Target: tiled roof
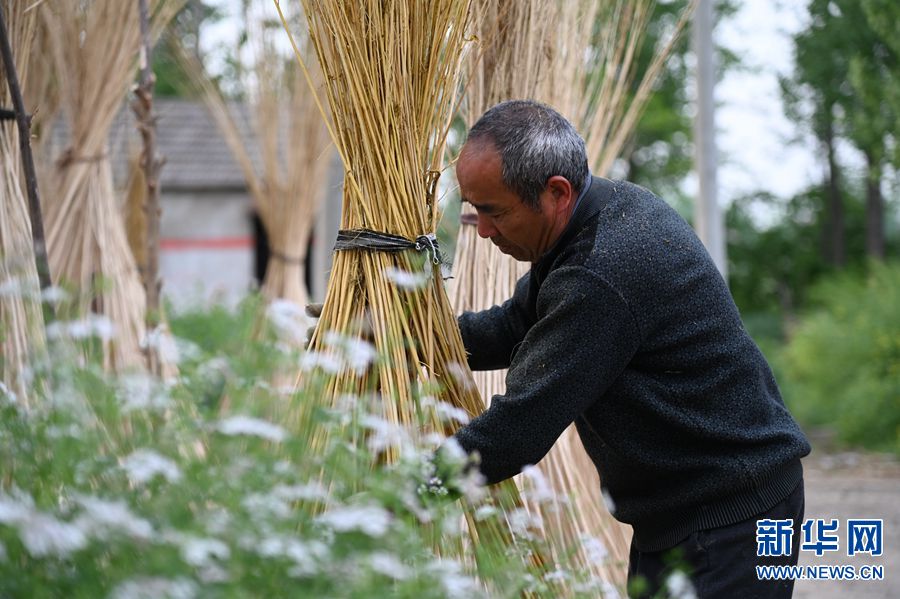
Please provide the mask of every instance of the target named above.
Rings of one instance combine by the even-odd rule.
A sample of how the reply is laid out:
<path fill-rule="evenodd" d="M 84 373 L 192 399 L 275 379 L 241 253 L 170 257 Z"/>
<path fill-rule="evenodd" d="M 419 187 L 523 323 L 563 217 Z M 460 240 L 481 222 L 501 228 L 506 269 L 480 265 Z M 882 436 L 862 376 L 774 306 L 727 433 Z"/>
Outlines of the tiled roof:
<path fill-rule="evenodd" d="M 153 111 L 158 115 L 157 126 L 158 151 L 166 160 L 161 173 L 161 185 L 164 191 L 200 191 L 247 188 L 244 176 L 217 126 L 202 102 L 170 98 L 155 98 Z M 126 103 L 117 115 L 111 130 L 109 151 L 117 184 L 122 184 L 127 177 L 128 159 L 140 153 L 141 141 L 130 106 Z M 246 105 L 231 104 L 240 132 L 251 152 L 251 156 L 258 164 L 258 156 Z M 54 156 L 63 150 L 68 133 L 63 119 L 59 119 L 52 131 L 51 140 Z"/>

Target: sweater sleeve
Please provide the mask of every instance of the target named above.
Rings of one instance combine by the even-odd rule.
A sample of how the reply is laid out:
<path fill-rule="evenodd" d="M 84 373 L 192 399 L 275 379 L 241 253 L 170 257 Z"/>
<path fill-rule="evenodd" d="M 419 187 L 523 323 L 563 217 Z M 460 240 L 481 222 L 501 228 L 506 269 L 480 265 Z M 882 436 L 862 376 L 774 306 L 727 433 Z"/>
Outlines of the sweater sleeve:
<path fill-rule="evenodd" d="M 543 283 L 538 298 L 538 321 L 527 331 L 508 371 L 506 394 L 494 396 L 488 409 L 456 433 L 455 438 L 467 452 L 479 451 L 481 459 L 481 471 L 492 484 L 516 475 L 524 466 L 538 463 L 566 428 L 599 398 L 624 369 L 638 348 L 640 331 L 627 303 L 621 295 L 596 274 L 582 267 L 570 266 L 554 270 Z"/>
<path fill-rule="evenodd" d="M 473 370 L 491 370 L 508 368 L 517 345 L 522 341 L 530 325 L 527 308 L 527 297 L 529 286 L 529 273 L 517 282 L 513 297 L 502 304 L 480 312 L 466 312 L 459 316 L 458 321 L 464 346 L 467 350 L 469 367 Z"/>

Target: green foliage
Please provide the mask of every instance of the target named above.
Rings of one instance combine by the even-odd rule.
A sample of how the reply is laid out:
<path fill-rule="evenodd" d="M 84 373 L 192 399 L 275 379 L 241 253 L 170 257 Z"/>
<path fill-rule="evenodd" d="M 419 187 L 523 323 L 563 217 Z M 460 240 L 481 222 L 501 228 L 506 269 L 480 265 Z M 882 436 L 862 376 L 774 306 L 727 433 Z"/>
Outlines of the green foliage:
<path fill-rule="evenodd" d="M 813 302 L 816 307 L 801 323 L 784 351 L 783 364 L 785 395 L 795 415 L 807 425 L 832 425 L 843 442 L 870 448 L 900 452 L 900 309 L 900 264 L 873 264 L 867 276 L 841 274 L 823 281 L 814 288 Z"/>
<path fill-rule="evenodd" d="M 218 307 L 172 317 L 180 361 L 178 377 L 162 382 L 139 372 L 110 375 L 81 346 L 92 343 L 90 330 L 63 322 L 48 344 L 48 357 L 32 364 L 29 403 L 0 388 L 0 597 L 192 597 L 196 596 L 393 597 L 413 598 L 559 596 L 561 580 L 587 598 L 601 596 L 600 584 L 560 564 L 539 566 L 528 555 L 542 544 L 530 540 L 513 547 L 483 541 L 474 547 L 462 525 L 464 505 L 482 521 L 505 518 L 499 498 L 485 493 L 459 453 L 437 437 L 424 437 L 380 418 L 382 397 L 344 396 L 339 410 L 320 404 L 329 369 L 348 367 L 350 356 L 305 354 L 278 341 L 284 320 L 272 317 L 271 305 L 262 319 L 260 298 L 251 298 L 233 311 Z M 400 448 L 400 462 L 385 466 L 381 453 L 388 448 Z M 295 390 L 292 384 L 300 367 L 306 371 L 304 387 Z M 534 524 L 526 523 L 515 535 L 531 536 Z M 438 407 L 419 398 L 423 413 Z M 465 560 L 451 557 L 465 550 Z"/>

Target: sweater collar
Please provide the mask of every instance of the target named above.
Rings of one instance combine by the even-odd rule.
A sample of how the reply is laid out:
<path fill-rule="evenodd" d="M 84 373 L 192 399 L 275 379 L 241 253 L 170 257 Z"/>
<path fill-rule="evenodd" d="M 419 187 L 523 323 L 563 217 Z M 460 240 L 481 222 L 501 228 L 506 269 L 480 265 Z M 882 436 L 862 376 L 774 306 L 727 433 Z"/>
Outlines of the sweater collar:
<path fill-rule="evenodd" d="M 593 176 L 589 174 L 586 182 L 576 201 L 576 206 L 567 224 L 559 238 L 549 250 L 532 265 L 539 267 L 544 264 L 552 262 L 553 258 L 565 247 L 577 231 L 581 230 L 584 224 L 597 214 L 613 189 L 612 182 L 607 179 Z"/>

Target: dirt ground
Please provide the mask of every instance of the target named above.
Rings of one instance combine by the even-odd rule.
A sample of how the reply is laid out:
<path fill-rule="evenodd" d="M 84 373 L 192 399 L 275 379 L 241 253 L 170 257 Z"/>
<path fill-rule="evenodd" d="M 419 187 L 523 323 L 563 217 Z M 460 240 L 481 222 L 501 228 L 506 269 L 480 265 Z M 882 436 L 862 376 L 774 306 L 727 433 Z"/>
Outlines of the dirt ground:
<path fill-rule="evenodd" d="M 806 488 L 806 518 L 839 519 L 840 550 L 820 557 L 810 552 L 801 552 L 800 565 L 852 565 L 857 568 L 863 565 L 882 565 L 884 569 L 884 581 L 797 581 L 793 597 L 801 599 L 834 599 L 838 598 L 867 599 L 900 597 L 900 461 L 890 456 L 855 453 L 824 453 L 816 451 L 804 461 Z M 850 518 L 883 519 L 883 555 L 879 557 L 864 555 L 846 556 L 846 520 Z"/>

